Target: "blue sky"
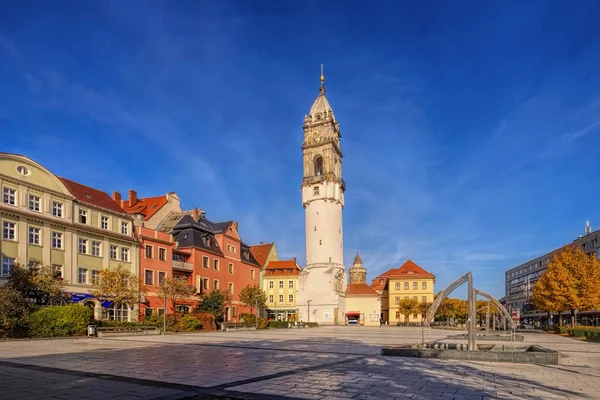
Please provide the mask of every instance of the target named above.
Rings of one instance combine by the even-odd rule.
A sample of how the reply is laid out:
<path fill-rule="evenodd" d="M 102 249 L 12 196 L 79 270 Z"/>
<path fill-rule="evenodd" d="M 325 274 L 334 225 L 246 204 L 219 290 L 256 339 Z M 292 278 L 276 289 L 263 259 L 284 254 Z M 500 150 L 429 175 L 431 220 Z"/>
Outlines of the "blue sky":
<path fill-rule="evenodd" d="M 600 4 L 594 1 L 464 2 L 384 2 L 332 1 L 99 2 L 7 2 L 0 11 L 0 150 L 26 154 L 58 174 L 109 192 L 136 189 L 139 196 L 153 196 L 176 190 L 185 208 L 201 207 L 212 220 L 237 219 L 245 242 L 275 241 L 281 257 L 296 257 L 304 263 L 304 217 L 300 199 L 302 122 L 318 92 L 319 64 L 325 63 L 327 94 L 341 127 L 347 189 L 344 215 L 345 261 L 349 267 L 358 248 L 371 277 L 411 259 L 437 275 L 436 289 L 441 289 L 464 271 L 473 271 L 476 286 L 500 297 L 504 294 L 504 270 L 570 241 L 583 232 L 585 220 L 600 228 L 598 171 L 600 144 Z"/>

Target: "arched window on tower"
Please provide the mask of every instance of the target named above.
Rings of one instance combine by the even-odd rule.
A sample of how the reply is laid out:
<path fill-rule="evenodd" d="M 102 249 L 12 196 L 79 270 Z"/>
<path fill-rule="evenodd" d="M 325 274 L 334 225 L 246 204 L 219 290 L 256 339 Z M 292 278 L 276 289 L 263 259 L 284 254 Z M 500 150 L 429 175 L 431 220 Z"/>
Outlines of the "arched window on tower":
<path fill-rule="evenodd" d="M 323 175 L 323 159 L 321 156 L 317 156 L 314 160 L 314 175 L 317 176 Z"/>

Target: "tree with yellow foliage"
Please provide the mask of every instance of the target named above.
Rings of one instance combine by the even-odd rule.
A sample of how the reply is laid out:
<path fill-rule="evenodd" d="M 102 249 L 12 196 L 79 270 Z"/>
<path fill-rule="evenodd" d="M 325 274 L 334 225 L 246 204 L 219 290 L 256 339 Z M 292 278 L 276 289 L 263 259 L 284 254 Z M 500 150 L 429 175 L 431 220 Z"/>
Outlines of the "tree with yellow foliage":
<path fill-rule="evenodd" d="M 571 325 L 575 327 L 576 311 L 586 311 L 600 309 L 600 261 L 593 256 L 589 256 L 579 247 L 568 245 L 553 255 L 547 269 L 535 285 L 533 291 L 533 303 L 538 308 L 550 312 L 561 312 L 569 309 L 571 313 Z"/>
<path fill-rule="evenodd" d="M 415 314 L 419 312 L 419 302 L 415 299 L 400 299 L 398 306 L 399 312 L 404 316 L 405 320 L 405 325 L 408 325 L 410 315 Z"/>

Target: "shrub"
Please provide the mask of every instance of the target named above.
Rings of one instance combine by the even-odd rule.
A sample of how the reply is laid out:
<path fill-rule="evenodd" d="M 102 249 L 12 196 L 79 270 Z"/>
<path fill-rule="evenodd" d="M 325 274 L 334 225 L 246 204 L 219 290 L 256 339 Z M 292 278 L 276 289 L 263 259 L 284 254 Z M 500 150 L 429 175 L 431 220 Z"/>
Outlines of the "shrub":
<path fill-rule="evenodd" d="M 314 322 L 309 322 L 304 324 L 306 325 L 304 326 L 313 327 L 317 327 L 319 326 L 318 323 Z"/>
<path fill-rule="evenodd" d="M 271 320 L 273 321 L 268 321 L 268 327 L 271 328 L 288 328 L 288 324 L 293 324 L 292 322 Z"/>
<path fill-rule="evenodd" d="M 35 337 L 55 337 L 84 334 L 87 328 L 87 325 L 91 323 L 93 319 L 93 311 L 89 308 L 82 305 L 72 304 L 71 305 L 47 307 L 41 308 L 33 312 L 30 317 L 30 336 Z"/>
<path fill-rule="evenodd" d="M 184 315 L 180 320 L 178 324 L 178 331 L 183 332 L 189 332 L 197 330 L 201 330 L 202 326 L 201 322 L 195 317 L 191 315 Z"/>
<path fill-rule="evenodd" d="M 27 336 L 27 323 L 31 310 L 31 304 L 17 291 L 4 286 L 0 288 L 0 338 L 8 338 L 23 337 Z"/>
<path fill-rule="evenodd" d="M 93 323 L 99 327 L 128 327 L 151 326 L 155 326 L 152 324 L 148 324 L 144 319 L 144 322 L 139 322 L 117 321 L 101 320 L 97 320 Z"/>
<path fill-rule="evenodd" d="M 554 333 L 558 334 L 562 334 L 569 333 L 569 329 L 568 327 L 556 325 L 555 327 L 554 325 Z"/>

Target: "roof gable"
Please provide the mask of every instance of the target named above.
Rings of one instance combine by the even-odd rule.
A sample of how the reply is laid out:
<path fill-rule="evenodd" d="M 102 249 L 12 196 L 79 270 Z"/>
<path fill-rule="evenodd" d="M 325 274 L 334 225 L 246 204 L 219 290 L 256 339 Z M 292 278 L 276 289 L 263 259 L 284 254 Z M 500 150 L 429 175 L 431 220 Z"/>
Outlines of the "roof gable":
<path fill-rule="evenodd" d="M 254 257 L 259 263 L 263 268 L 267 261 L 272 249 L 273 249 L 274 243 L 268 244 L 262 244 L 250 246 L 250 250 Z"/>
<path fill-rule="evenodd" d="M 128 213 L 133 214 L 141 214 L 144 216 L 144 220 L 148 220 L 168 202 L 167 196 L 155 196 L 157 197 L 138 198 L 135 204 L 134 203 L 131 207 L 127 205 L 127 201 L 122 202 L 125 203 L 122 208 Z"/>
<path fill-rule="evenodd" d="M 380 275 L 378 278 L 383 277 L 391 278 L 392 277 L 399 277 L 406 278 L 415 276 L 416 277 L 428 277 L 435 278 L 435 275 L 425 270 L 410 260 L 408 260 L 400 267 L 395 269 L 391 269 Z"/>
<path fill-rule="evenodd" d="M 346 291 L 346 295 L 369 295 L 378 296 L 379 294 L 375 289 L 364 283 L 360 283 L 356 284 L 348 284 L 347 287 Z"/>
<path fill-rule="evenodd" d="M 90 206 L 99 208 L 122 214 L 128 214 L 106 193 L 101 191 L 65 178 L 59 177 L 59 179 L 67 189 L 79 202 Z"/>

